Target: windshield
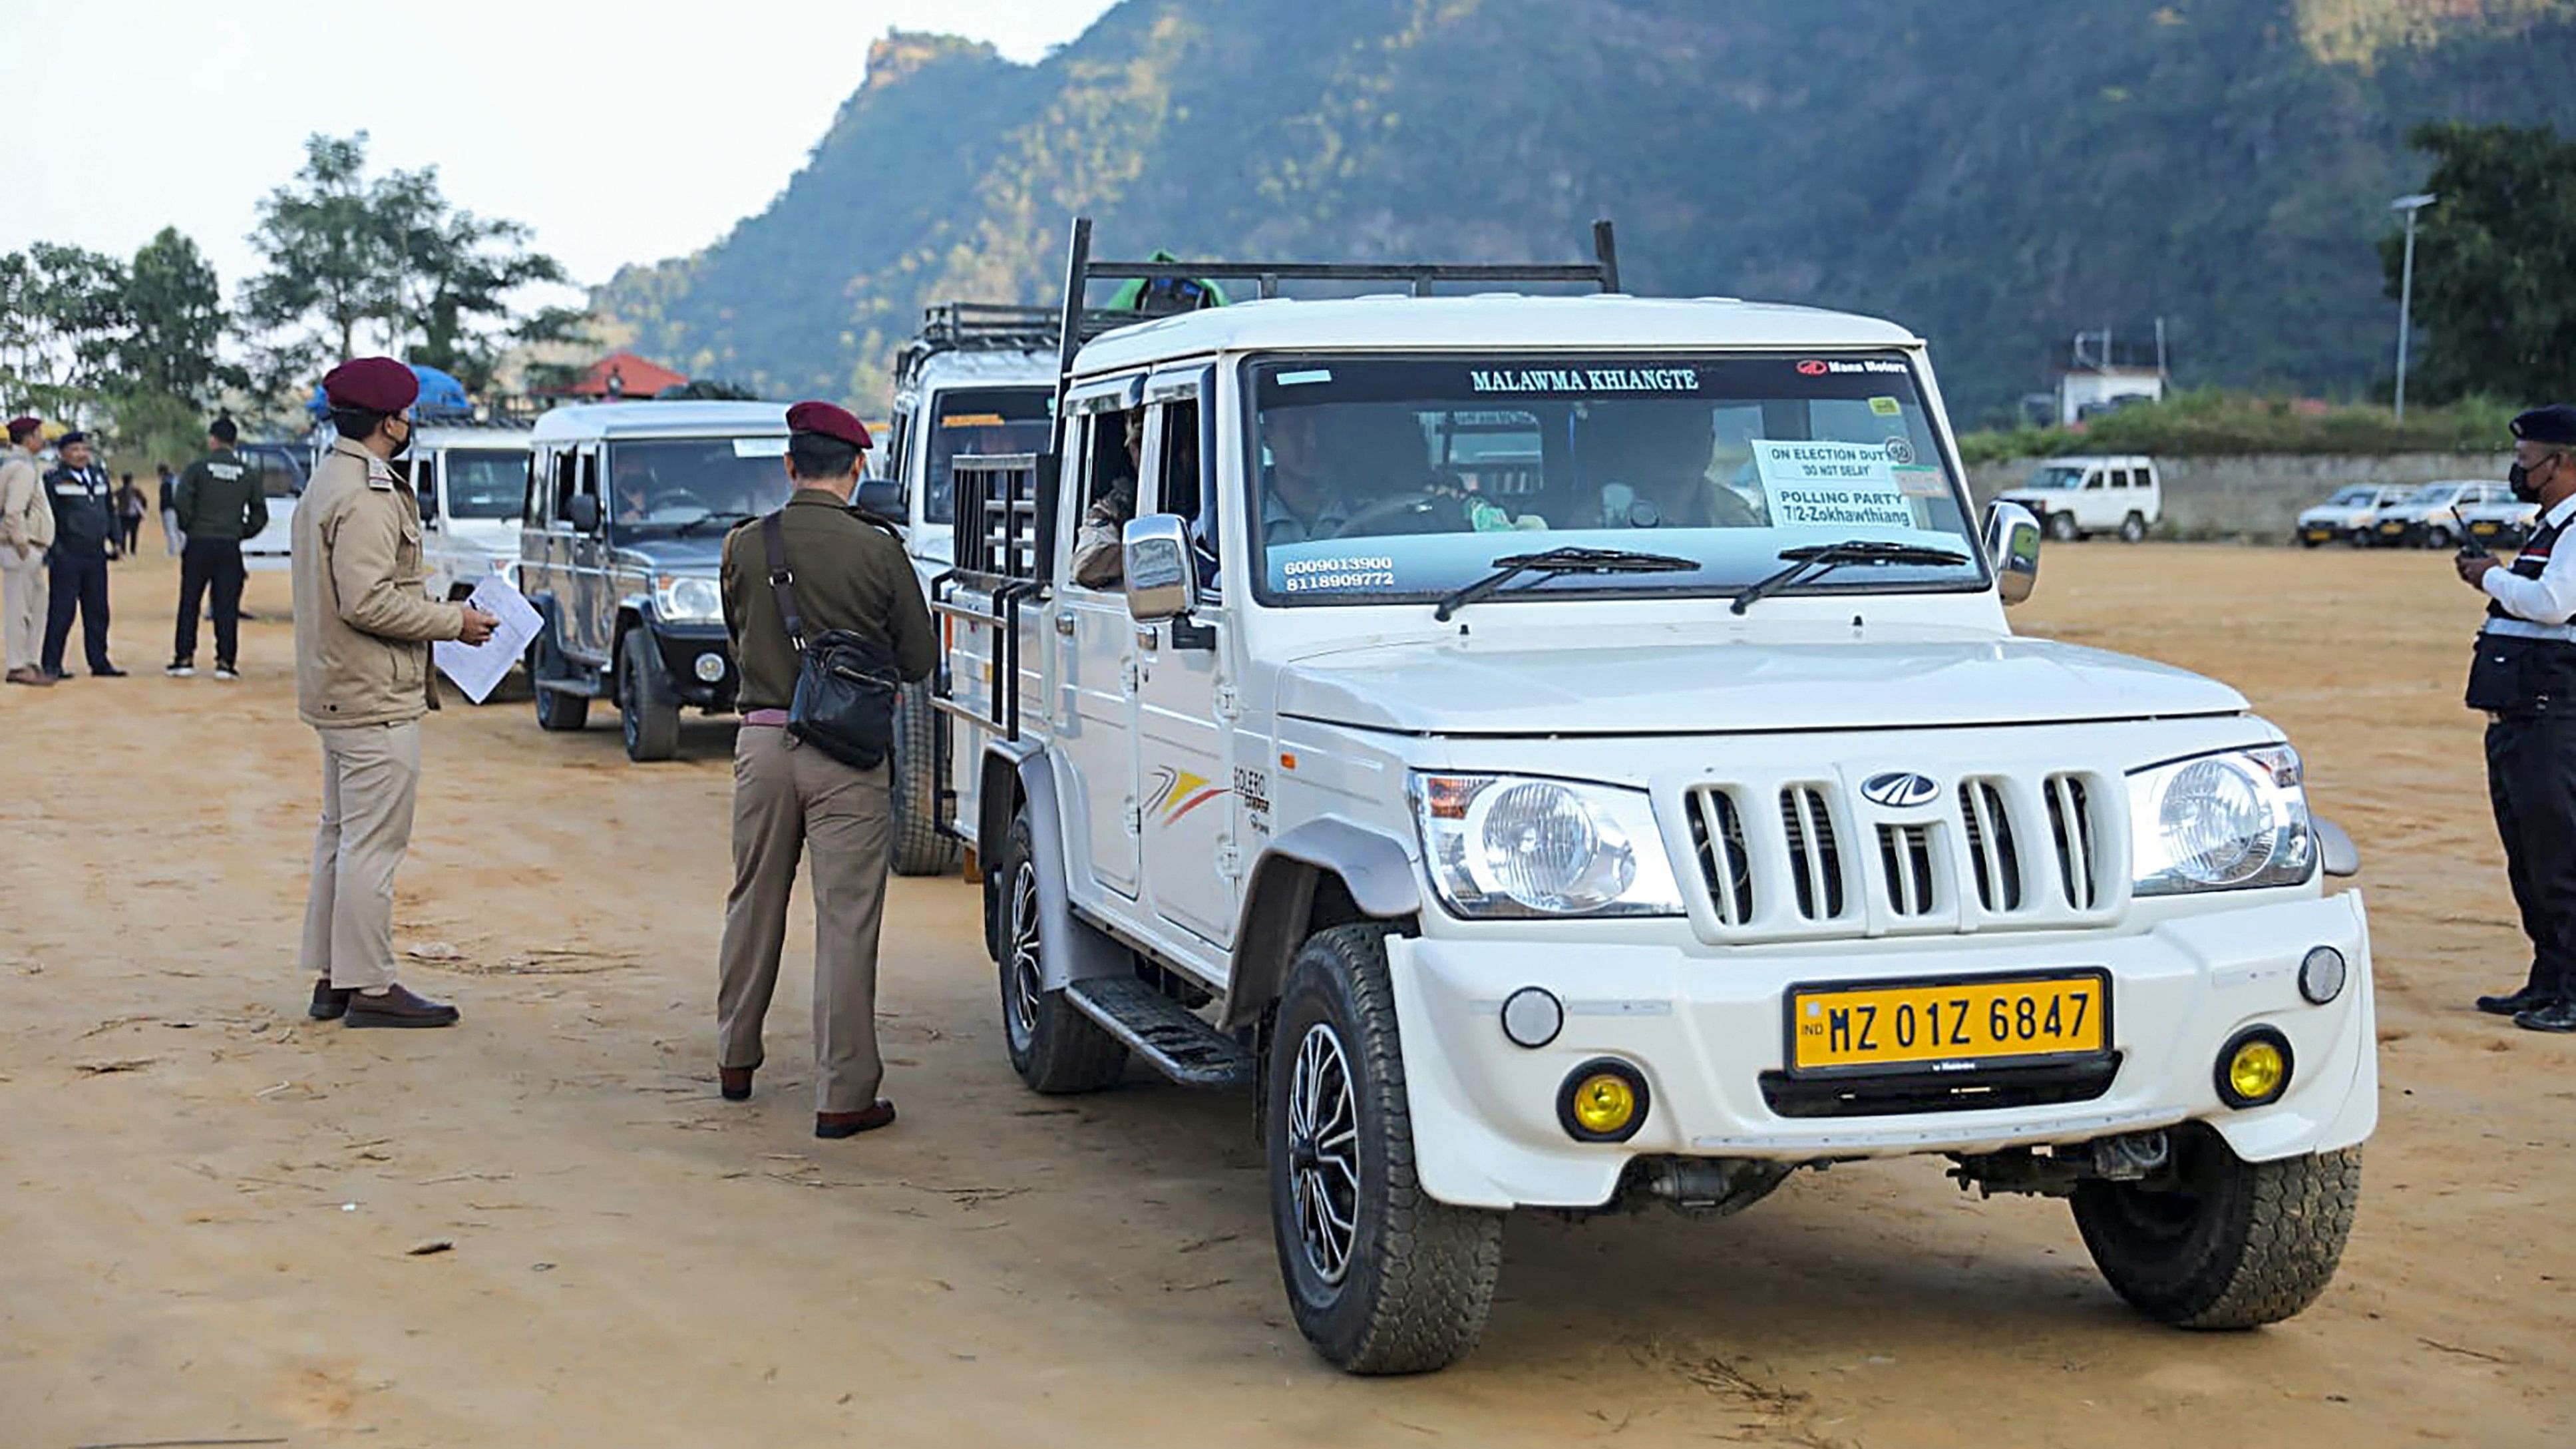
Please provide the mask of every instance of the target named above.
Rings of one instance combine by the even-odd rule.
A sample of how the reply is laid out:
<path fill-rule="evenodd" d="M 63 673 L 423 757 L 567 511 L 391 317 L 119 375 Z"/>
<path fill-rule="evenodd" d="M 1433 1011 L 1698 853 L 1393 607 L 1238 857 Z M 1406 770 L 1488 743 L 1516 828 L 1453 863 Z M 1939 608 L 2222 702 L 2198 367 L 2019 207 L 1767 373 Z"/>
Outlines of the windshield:
<path fill-rule="evenodd" d="M 2373 503 L 2377 495 L 2377 490 L 2366 486 L 2339 490 L 2328 501 L 2329 506 L 2367 506 Z"/>
<path fill-rule="evenodd" d="M 985 456 L 1043 452 L 1048 447 L 1054 389 L 1046 387 L 1005 388 L 950 390 L 940 392 L 930 428 L 924 477 L 926 520 L 933 523 L 953 523 L 954 499 L 951 464 L 957 456 Z"/>
<path fill-rule="evenodd" d="M 449 450 L 444 456 L 444 512 L 451 519 L 493 519 L 516 518 L 522 513 L 528 477 L 529 454 L 524 451 Z"/>
<path fill-rule="evenodd" d="M 2021 485 L 2024 489 L 2036 491 L 2069 490 L 2079 488 L 2085 475 L 2085 469 L 2058 465 L 2040 467 Z"/>
<path fill-rule="evenodd" d="M 766 436 L 616 441 L 609 444 L 610 514 L 614 530 L 625 535 L 669 531 L 717 517 L 735 518 L 756 516 L 782 506 L 791 491 L 784 461 L 786 438 L 782 435 Z"/>
<path fill-rule="evenodd" d="M 1778 570 L 1783 548 L 1867 539 L 1955 550 L 1966 563 L 1851 566 L 1798 585 L 1798 591 L 1983 588 L 1980 556 L 1907 362 L 1897 353 L 1818 358 L 1660 355 L 1580 357 L 1307 358 L 1250 363 L 1261 597 L 1294 606 L 1434 599 L 1487 575 L 1499 557 L 1567 547 L 1638 550 L 1688 559 L 1687 570 L 1530 576 L 1495 594 L 1729 594 Z"/>
<path fill-rule="evenodd" d="M 2458 493 L 2458 486 L 2454 484 L 2431 484 L 2419 488 L 2404 501 L 2411 505 L 2438 506 L 2449 503 Z"/>

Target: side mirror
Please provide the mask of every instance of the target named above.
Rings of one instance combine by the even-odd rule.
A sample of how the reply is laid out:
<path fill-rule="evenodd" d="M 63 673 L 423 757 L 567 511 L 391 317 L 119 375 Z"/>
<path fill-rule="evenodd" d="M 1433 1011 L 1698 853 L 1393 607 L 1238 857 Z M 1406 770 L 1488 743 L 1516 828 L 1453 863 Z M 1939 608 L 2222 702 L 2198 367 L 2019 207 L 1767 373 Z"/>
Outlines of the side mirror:
<path fill-rule="evenodd" d="M 906 502 L 900 481 L 863 476 L 856 491 L 854 502 L 860 509 L 897 523 L 908 522 Z"/>
<path fill-rule="evenodd" d="M 1135 518 L 1124 526 L 1122 544 L 1125 597 L 1131 617 L 1140 622 L 1161 622 L 1189 615 L 1198 605 L 1197 575 L 1191 559 L 1185 521 L 1177 515 L 1159 514 Z"/>
<path fill-rule="evenodd" d="M 600 524 L 600 505 L 597 496 L 588 494 L 577 494 L 568 500 L 565 511 L 566 520 L 579 532 L 589 533 L 597 531 Z"/>
<path fill-rule="evenodd" d="M 2025 601 L 2034 591 L 2038 576 L 2042 529 L 2036 517 L 2026 507 L 2014 502 L 1998 501 L 1988 506 L 1983 533 L 1986 549 L 1996 571 L 2001 601 L 2009 607 Z"/>

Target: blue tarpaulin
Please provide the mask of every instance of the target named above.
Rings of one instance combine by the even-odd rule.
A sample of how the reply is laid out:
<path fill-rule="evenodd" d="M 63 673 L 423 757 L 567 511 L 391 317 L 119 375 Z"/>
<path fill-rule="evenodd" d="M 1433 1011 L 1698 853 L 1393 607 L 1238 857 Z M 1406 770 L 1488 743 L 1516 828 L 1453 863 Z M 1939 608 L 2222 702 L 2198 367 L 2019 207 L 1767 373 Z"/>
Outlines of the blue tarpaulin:
<path fill-rule="evenodd" d="M 414 405 L 415 417 L 425 420 L 446 417 L 470 416 L 472 405 L 461 382 L 442 370 L 422 364 L 408 364 L 420 384 L 420 393 Z M 317 384 L 307 404 L 308 413 L 318 423 L 327 416 L 328 408 L 324 392 Z"/>

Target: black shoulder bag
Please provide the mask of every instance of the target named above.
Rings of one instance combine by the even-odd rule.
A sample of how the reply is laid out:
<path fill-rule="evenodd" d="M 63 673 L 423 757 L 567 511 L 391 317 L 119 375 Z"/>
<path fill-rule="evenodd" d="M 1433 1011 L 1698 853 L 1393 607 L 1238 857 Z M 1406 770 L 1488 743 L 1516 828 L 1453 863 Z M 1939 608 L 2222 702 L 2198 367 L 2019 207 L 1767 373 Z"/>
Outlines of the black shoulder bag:
<path fill-rule="evenodd" d="M 869 770 L 883 763 L 891 749 L 892 717 L 901 683 L 890 648 L 850 630 L 832 629 L 808 638 L 793 586 L 793 572 L 786 560 L 781 513 L 771 513 L 761 524 L 768 574 L 789 641 L 799 654 L 799 667 L 786 727 L 791 736 L 856 769 Z"/>

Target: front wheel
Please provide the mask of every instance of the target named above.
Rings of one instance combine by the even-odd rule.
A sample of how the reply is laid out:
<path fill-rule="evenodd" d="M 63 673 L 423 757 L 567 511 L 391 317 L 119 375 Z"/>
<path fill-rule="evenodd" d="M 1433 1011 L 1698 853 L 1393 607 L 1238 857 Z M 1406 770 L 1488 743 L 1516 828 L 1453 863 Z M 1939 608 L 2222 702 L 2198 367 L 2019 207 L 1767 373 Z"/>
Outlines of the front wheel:
<path fill-rule="evenodd" d="M 2082 537 L 2082 532 L 2071 512 L 2058 512 L 2049 514 L 2046 525 L 2047 536 L 2053 541 L 2068 543 L 2079 541 Z"/>
<path fill-rule="evenodd" d="M 2427 529 L 2422 540 L 2422 546 L 2433 549 L 2448 549 L 2454 546 L 2456 538 L 2452 530 L 2445 526 L 2434 526 Z"/>
<path fill-rule="evenodd" d="M 1003 929 L 998 966 L 1006 1051 L 1012 1068 L 1032 1090 L 1050 1095 L 1095 1091 L 1115 1084 L 1123 1074 L 1128 1050 L 1064 998 L 1064 991 L 1044 988 L 1040 899 L 1032 830 L 1025 809 L 1015 817 L 997 880 L 1004 897 L 998 906 Z"/>
<path fill-rule="evenodd" d="M 2148 526 L 2141 513 L 2131 512 L 2123 520 L 2118 530 L 2118 536 L 2121 542 L 2128 544 L 2135 544 L 2144 540 L 2148 532 Z"/>
<path fill-rule="evenodd" d="M 2259 1163 L 2240 1160 L 2215 1130 L 2196 1124 L 2175 1131 L 2173 1174 L 2155 1184 L 2088 1181 L 2078 1186 L 2072 1204 L 2077 1226 L 2094 1261 L 2112 1288 L 2144 1315 L 2172 1326 L 2203 1330 L 2244 1329 L 2286 1320 L 2313 1304 L 2333 1277 L 2352 1226 L 2362 1177 L 2359 1147 Z"/>
<path fill-rule="evenodd" d="M 620 645 L 617 696 L 626 753 L 633 762 L 667 761 L 677 754 L 680 732 L 679 707 L 663 677 L 648 631 L 639 626 L 627 634 Z"/>
<path fill-rule="evenodd" d="M 1499 1273 L 1504 1212 L 1443 1205 L 1418 1184 L 1394 999 L 1381 925 L 1349 925 L 1322 930 L 1306 940 L 1291 967 L 1271 1038 L 1265 1117 L 1274 1239 L 1293 1315 L 1306 1338 L 1330 1363 L 1355 1374 L 1413 1373 L 1444 1368 L 1475 1346 L 1489 1313 Z"/>
<path fill-rule="evenodd" d="M 544 687 L 547 677 L 543 666 L 550 662 L 561 665 L 561 656 L 551 648 L 545 633 L 532 645 L 527 663 L 528 674 L 534 690 L 534 711 L 541 729 L 550 732 L 578 732 L 586 726 L 590 696 Z"/>

